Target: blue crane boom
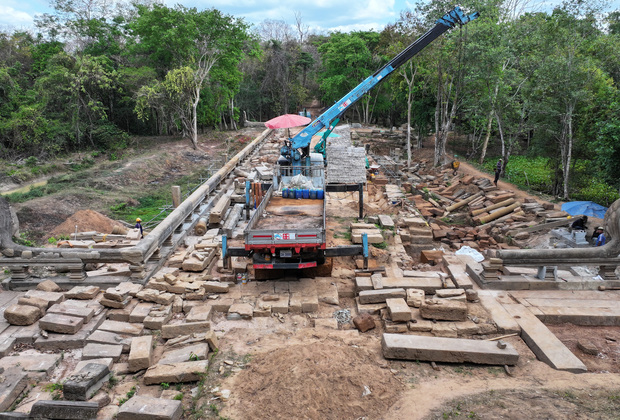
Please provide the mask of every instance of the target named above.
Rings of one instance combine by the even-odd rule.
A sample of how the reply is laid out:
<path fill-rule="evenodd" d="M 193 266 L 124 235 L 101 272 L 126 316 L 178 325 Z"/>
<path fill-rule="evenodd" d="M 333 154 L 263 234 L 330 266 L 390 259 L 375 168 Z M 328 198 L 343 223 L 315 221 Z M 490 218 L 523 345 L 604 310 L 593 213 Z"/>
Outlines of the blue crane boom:
<path fill-rule="evenodd" d="M 457 25 L 461 26 L 479 17 L 478 11 L 466 16 L 458 6 L 437 20 L 433 28 L 428 31 L 402 51 L 385 65 L 363 81 L 318 117 L 314 121 L 292 138 L 285 141 L 285 145 L 280 150 L 282 157 L 291 165 L 309 165 L 310 142 L 313 136 L 323 128 L 327 128 L 322 140 L 316 150 L 325 154 L 324 143 L 326 138 L 338 122 L 341 115 L 364 95 L 372 89 L 385 78 L 405 63 L 441 35 Z"/>

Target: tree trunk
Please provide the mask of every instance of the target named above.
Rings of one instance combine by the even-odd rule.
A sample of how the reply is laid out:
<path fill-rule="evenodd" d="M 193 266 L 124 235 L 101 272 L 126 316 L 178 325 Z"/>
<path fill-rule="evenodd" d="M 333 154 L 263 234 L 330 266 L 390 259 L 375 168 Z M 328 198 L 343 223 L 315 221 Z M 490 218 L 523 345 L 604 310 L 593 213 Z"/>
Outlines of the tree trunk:
<path fill-rule="evenodd" d="M 495 104 L 498 92 L 499 86 L 499 80 L 496 84 L 493 97 L 492 98 L 489 113 L 487 126 L 487 130 L 481 152 L 480 162 L 478 163 L 483 164 L 486 153 L 491 132 L 493 115 L 495 112 Z"/>
<path fill-rule="evenodd" d="M 197 137 L 197 107 L 199 100 L 199 90 L 197 95 L 195 99 L 192 104 L 192 111 L 191 120 L 192 118 L 191 125 L 192 131 L 189 133 L 192 144 L 193 149 L 197 149 L 197 142 L 198 144 Z"/>
<path fill-rule="evenodd" d="M 574 109 L 574 103 L 570 102 L 567 106 L 567 112 L 563 120 L 562 148 L 563 170 L 563 198 L 568 201 L 569 197 L 569 186 L 570 166 L 572 154 L 572 144 L 573 140 L 572 131 L 572 116 Z"/>
<path fill-rule="evenodd" d="M 411 166 L 412 155 L 411 148 L 411 118 L 412 98 L 412 94 L 410 88 L 408 93 L 407 124 L 407 134 L 406 138 L 407 144 L 407 167 L 410 168 Z"/>

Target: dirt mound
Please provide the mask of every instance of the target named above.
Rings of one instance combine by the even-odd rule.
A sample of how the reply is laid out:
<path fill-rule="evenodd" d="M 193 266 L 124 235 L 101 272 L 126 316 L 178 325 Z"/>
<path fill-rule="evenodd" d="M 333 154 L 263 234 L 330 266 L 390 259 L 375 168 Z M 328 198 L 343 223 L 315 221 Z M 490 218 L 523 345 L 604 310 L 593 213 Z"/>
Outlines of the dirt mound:
<path fill-rule="evenodd" d="M 50 236 L 69 235 L 76 232 L 76 224 L 78 232 L 95 231 L 102 233 L 111 233 L 114 227 L 117 226 L 122 227 L 123 225 L 109 218 L 102 214 L 92 210 L 81 210 L 72 215 L 67 220 L 56 227 L 50 232 Z"/>
<path fill-rule="evenodd" d="M 380 417 L 397 399 L 404 387 L 389 370 L 377 366 L 376 359 L 367 350 L 346 346 L 336 346 L 323 343 L 314 343 L 307 345 L 290 347 L 257 356 L 252 360 L 250 369 L 240 372 L 236 381 L 239 385 L 234 402 L 235 408 L 240 418 L 271 419 L 295 418 L 300 419 L 354 419 L 362 417 L 371 419 Z"/>

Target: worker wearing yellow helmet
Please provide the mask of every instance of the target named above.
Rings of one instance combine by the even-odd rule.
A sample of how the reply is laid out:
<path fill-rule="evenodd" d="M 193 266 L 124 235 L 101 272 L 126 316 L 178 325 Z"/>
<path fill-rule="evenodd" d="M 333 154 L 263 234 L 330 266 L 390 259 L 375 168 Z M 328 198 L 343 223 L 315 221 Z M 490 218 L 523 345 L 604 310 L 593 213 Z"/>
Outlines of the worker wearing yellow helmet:
<path fill-rule="evenodd" d="M 142 239 L 143 237 L 143 228 L 141 224 L 141 218 L 137 218 L 135 228 L 140 230 L 140 233 Z"/>

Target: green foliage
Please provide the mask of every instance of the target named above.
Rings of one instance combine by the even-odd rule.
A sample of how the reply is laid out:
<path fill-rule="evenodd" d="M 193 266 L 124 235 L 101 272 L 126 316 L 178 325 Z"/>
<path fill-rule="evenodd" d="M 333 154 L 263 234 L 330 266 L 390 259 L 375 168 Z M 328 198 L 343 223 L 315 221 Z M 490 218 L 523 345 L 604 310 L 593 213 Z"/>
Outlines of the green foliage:
<path fill-rule="evenodd" d="M 174 400 L 182 401 L 184 396 L 183 392 L 178 394 L 173 397 L 173 401 Z"/>
<path fill-rule="evenodd" d="M 119 378 L 113 373 L 112 373 L 109 378 L 108 383 L 107 385 L 109 389 L 111 389 L 118 384 L 119 380 Z"/>
<path fill-rule="evenodd" d="M 61 383 L 48 383 L 43 389 L 51 394 L 53 400 L 61 400 L 63 396 L 63 384 Z"/>
<path fill-rule="evenodd" d="M 550 192 L 552 181 L 552 172 L 549 159 L 539 156 L 535 157 L 521 156 L 512 156 L 508 162 L 505 169 L 505 176 L 508 182 L 515 184 L 521 188 L 526 189 L 532 189 L 543 192 Z M 498 158 L 496 157 L 485 161 L 485 169 L 490 172 L 494 171 Z"/>
<path fill-rule="evenodd" d="M 574 191 L 571 195 L 571 199 L 575 201 L 592 201 L 605 206 L 609 206 L 616 200 L 620 199 L 620 195 L 617 188 L 611 186 L 601 181 L 591 177 L 586 186 Z"/>
<path fill-rule="evenodd" d="M 28 237 L 29 233 L 27 232 L 21 232 L 19 237 L 15 237 L 13 238 L 14 242 L 20 245 L 28 247 L 34 247 L 36 246 L 35 242 L 29 239 Z"/>
<path fill-rule="evenodd" d="M 170 388 L 170 384 L 168 383 L 161 383 L 160 385 L 161 389 L 166 390 Z"/>
<path fill-rule="evenodd" d="M 386 241 L 384 241 L 380 243 L 373 243 L 372 246 L 379 249 L 387 249 L 388 245 Z"/>

